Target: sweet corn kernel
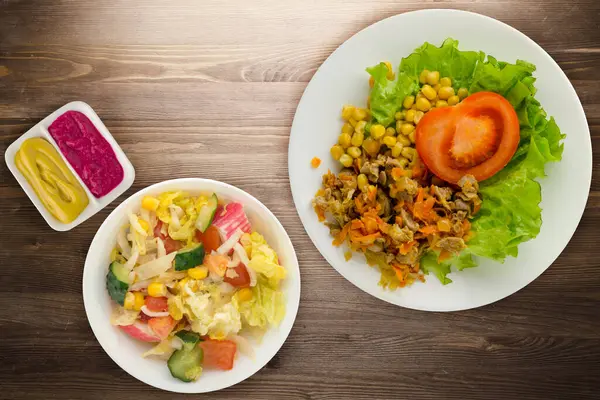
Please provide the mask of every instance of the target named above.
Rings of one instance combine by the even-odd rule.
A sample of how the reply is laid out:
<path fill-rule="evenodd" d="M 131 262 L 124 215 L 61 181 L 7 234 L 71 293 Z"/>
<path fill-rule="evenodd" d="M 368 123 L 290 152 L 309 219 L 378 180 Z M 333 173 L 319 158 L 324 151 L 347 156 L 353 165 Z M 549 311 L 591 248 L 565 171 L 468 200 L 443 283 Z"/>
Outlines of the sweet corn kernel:
<path fill-rule="evenodd" d="M 418 110 L 423 111 L 427 111 L 431 108 L 431 104 L 430 101 L 425 98 L 420 98 L 419 100 L 418 98 L 416 105 Z"/>
<path fill-rule="evenodd" d="M 151 196 L 144 196 L 142 200 L 142 208 L 143 208 L 149 211 L 156 211 L 160 203 L 158 199 Z"/>
<path fill-rule="evenodd" d="M 406 96 L 403 101 L 403 107 L 407 109 L 411 109 L 409 108 L 414 104 L 415 98 L 414 96 Z"/>
<path fill-rule="evenodd" d="M 414 123 L 417 124 L 418 124 L 424 115 L 424 112 L 422 111 L 416 111 L 414 119 Z"/>
<path fill-rule="evenodd" d="M 344 133 L 352 134 L 354 131 L 354 127 L 348 123 L 344 123 L 342 127 L 341 132 Z"/>
<path fill-rule="evenodd" d="M 401 151 L 402 153 L 403 146 L 401 143 L 397 142 L 396 143 L 392 149 L 392 156 L 395 158 L 401 156 Z"/>
<path fill-rule="evenodd" d="M 383 138 L 383 143 L 391 149 L 394 147 L 397 141 L 395 137 L 391 136 L 387 136 Z"/>
<path fill-rule="evenodd" d="M 402 124 L 400 132 L 404 135 L 407 135 L 415 129 L 415 126 L 411 123 L 406 123 Z"/>
<path fill-rule="evenodd" d="M 432 86 L 438 85 L 440 77 L 439 71 L 433 71 L 428 73 L 427 76 L 427 83 Z"/>
<path fill-rule="evenodd" d="M 388 127 L 385 132 L 385 136 L 395 136 L 396 134 L 396 130 L 392 127 Z"/>
<path fill-rule="evenodd" d="M 430 72 L 429 70 L 425 69 L 420 73 L 419 80 L 421 84 L 423 84 L 427 83 L 427 78 Z"/>
<path fill-rule="evenodd" d="M 460 97 L 460 101 L 461 100 L 467 97 L 468 95 L 469 94 L 467 89 L 465 88 L 459 88 L 458 93 L 457 92 L 459 99 Z"/>
<path fill-rule="evenodd" d="M 404 119 L 404 113 L 405 112 L 400 111 L 396 112 L 394 116 L 395 120 L 400 120 Z"/>
<path fill-rule="evenodd" d="M 241 302 L 246 302 L 252 300 L 253 294 L 252 290 L 249 288 L 243 288 L 239 290 L 238 295 L 238 300 Z"/>
<path fill-rule="evenodd" d="M 373 156 L 377 155 L 380 149 L 380 143 L 372 138 L 366 138 L 363 142 L 362 148 L 370 155 Z"/>
<path fill-rule="evenodd" d="M 193 279 L 197 280 L 201 280 L 205 279 L 208 275 L 209 272 L 207 267 L 199 266 L 197 267 L 191 268 L 187 270 L 188 276 Z"/>
<path fill-rule="evenodd" d="M 347 154 L 351 156 L 353 158 L 358 158 L 361 156 L 361 152 L 360 148 L 352 146 L 347 149 Z"/>
<path fill-rule="evenodd" d="M 425 97 L 422 93 L 423 92 L 419 92 L 416 96 L 416 101 L 417 101 L 422 98 L 426 98 Z"/>
<path fill-rule="evenodd" d="M 350 105 L 344 105 L 342 109 L 342 118 L 347 121 L 351 118 L 354 111 L 355 107 Z"/>
<path fill-rule="evenodd" d="M 412 145 L 411 144 L 410 139 L 407 137 L 402 135 L 398 135 L 397 138 L 397 142 L 403 145 L 404 147 Z"/>
<path fill-rule="evenodd" d="M 368 183 L 369 184 L 367 176 L 364 174 L 359 174 L 357 178 L 357 185 L 359 189 L 360 190 L 364 192 L 368 187 Z"/>
<path fill-rule="evenodd" d="M 365 121 L 358 121 L 355 127 L 355 133 L 365 134 L 364 133 L 367 122 Z"/>
<path fill-rule="evenodd" d="M 435 105 L 436 105 L 437 108 L 445 107 L 448 106 L 448 102 L 444 100 L 438 100 Z"/>
<path fill-rule="evenodd" d="M 351 142 L 352 146 L 359 147 L 361 146 L 364 140 L 364 134 L 356 131 L 352 137 Z"/>
<path fill-rule="evenodd" d="M 451 96 L 455 95 L 454 89 L 451 87 L 445 86 L 439 89 L 438 95 L 441 100 L 446 100 L 450 98 Z"/>
<path fill-rule="evenodd" d="M 421 90 L 421 91 L 426 98 L 430 100 L 433 100 L 437 95 L 436 91 L 429 85 L 424 85 Z"/>
<path fill-rule="evenodd" d="M 345 154 L 341 156 L 339 160 L 341 164 L 345 167 L 349 167 L 352 166 L 353 161 L 352 157 L 347 154 Z"/>
<path fill-rule="evenodd" d="M 151 283 L 150 283 L 147 290 L 148 290 L 148 295 L 154 297 L 161 297 L 166 296 L 167 292 L 167 288 L 166 287 L 163 283 L 157 282 L 153 282 Z"/>
<path fill-rule="evenodd" d="M 347 148 L 350 147 L 352 138 L 350 134 L 348 133 L 344 133 L 339 136 L 338 140 L 339 146 L 340 144 L 343 148 Z"/>
<path fill-rule="evenodd" d="M 440 79 L 440 85 L 445 87 L 449 87 L 452 86 L 452 82 L 451 78 L 448 77 L 444 77 Z"/>
<path fill-rule="evenodd" d="M 138 222 L 142 228 L 143 229 L 147 232 L 149 231 L 150 227 L 149 223 L 145 220 L 140 218 L 139 217 Z"/>
<path fill-rule="evenodd" d="M 367 115 L 367 113 L 365 109 L 359 108 L 355 108 L 352 114 L 352 118 L 356 120 L 357 121 L 362 121 L 366 119 Z"/>
<path fill-rule="evenodd" d="M 407 159 L 412 160 L 414 157 L 414 149 L 412 148 L 406 147 L 402 150 L 401 155 Z"/>
<path fill-rule="evenodd" d="M 135 308 L 135 297 L 134 293 L 130 292 L 127 292 L 124 299 L 124 308 L 127 310 L 134 310 Z"/>
<path fill-rule="evenodd" d="M 396 121 L 396 131 L 399 133 L 401 133 L 401 128 L 404 123 L 405 122 L 401 120 L 397 120 L 399 121 Z"/>
<path fill-rule="evenodd" d="M 411 143 L 416 143 L 416 131 L 413 131 L 409 133 L 408 137 Z"/>
<path fill-rule="evenodd" d="M 448 100 L 447 99 L 448 105 L 453 106 L 459 103 L 460 101 L 460 100 L 459 96 L 453 95 L 455 96 L 451 96 Z"/>
<path fill-rule="evenodd" d="M 344 154 L 344 150 L 342 146 L 338 145 L 335 145 L 331 147 L 330 152 L 332 156 L 335 160 L 339 160 L 340 157 Z"/>
<path fill-rule="evenodd" d="M 144 297 L 143 293 L 136 291 L 137 292 L 133 292 L 134 296 L 134 309 L 137 311 L 141 310 L 142 306 L 145 304 Z"/>
<path fill-rule="evenodd" d="M 371 131 L 370 133 L 373 138 L 377 140 L 378 140 L 384 136 L 385 134 L 385 128 L 383 125 L 379 124 L 376 124 L 371 127 Z"/>
<path fill-rule="evenodd" d="M 405 118 L 406 121 L 409 122 L 413 122 L 415 117 L 416 111 L 411 109 L 411 110 L 406 111 Z"/>
<path fill-rule="evenodd" d="M 353 118 L 350 118 L 348 121 L 349 124 L 354 128 L 356 125 L 358 121 Z"/>
<path fill-rule="evenodd" d="M 399 157 L 397 157 L 397 159 L 400 164 L 401 168 L 406 168 L 408 166 L 409 162 L 409 160 L 401 156 Z"/>

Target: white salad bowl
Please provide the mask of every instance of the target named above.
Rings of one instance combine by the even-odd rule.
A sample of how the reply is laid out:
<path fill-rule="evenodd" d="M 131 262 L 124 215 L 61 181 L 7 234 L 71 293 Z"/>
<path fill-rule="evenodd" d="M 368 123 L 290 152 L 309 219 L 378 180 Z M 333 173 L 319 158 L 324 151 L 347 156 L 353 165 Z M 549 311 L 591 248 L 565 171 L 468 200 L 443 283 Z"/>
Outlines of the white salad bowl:
<path fill-rule="evenodd" d="M 457 311 L 482 306 L 509 296 L 529 284 L 550 266 L 569 242 L 582 216 L 588 196 L 591 181 L 592 157 L 590 134 L 583 108 L 571 83 L 557 64 L 539 45 L 519 31 L 497 20 L 478 14 L 454 10 L 423 10 L 393 16 L 369 26 L 349 39 L 330 55 L 317 71 L 304 92 L 294 117 L 289 145 L 289 175 L 292 193 L 299 216 L 308 234 L 322 255 L 338 272 L 360 289 L 387 302 L 408 308 L 430 311 Z M 549 115 L 554 117 L 562 132 L 566 134 L 562 162 L 546 164 L 547 177 L 539 181 L 542 188 L 542 227 L 537 237 L 520 245 L 518 258 L 508 257 L 503 264 L 482 258 L 476 258 L 480 266 L 449 274 L 453 282 L 444 286 L 432 275 L 427 276 L 427 281 L 393 291 L 378 286 L 380 275 L 378 269 L 367 266 L 364 257 L 356 255 L 347 263 L 344 258 L 344 249 L 334 247 L 327 227 L 320 223 L 312 207 L 312 200 L 322 181 L 321 176 L 328 170 L 339 172 L 339 163 L 332 159 L 329 150 L 336 143 L 342 124 L 340 114 L 343 104 L 365 105 L 369 91 L 367 67 L 389 60 L 396 69 L 400 61 L 426 42 L 439 46 L 448 37 L 458 40 L 460 50 L 482 51 L 500 60 L 512 63 L 520 59 L 536 64 L 536 97 Z M 310 167 L 311 159 L 316 156 L 323 160 L 318 170 Z"/>
<path fill-rule="evenodd" d="M 235 187 L 218 181 L 196 178 L 185 178 L 165 181 L 151 186 L 136 193 L 127 199 L 110 214 L 98 230 L 90 246 L 84 267 L 83 280 L 83 296 L 86 313 L 91 327 L 97 339 L 107 354 L 124 370 L 132 376 L 149 385 L 168 391 L 186 393 L 200 393 L 218 390 L 237 384 L 257 372 L 278 352 L 292 329 L 299 305 L 300 293 L 300 275 L 298 262 L 292 243 L 280 222 L 264 205 L 251 195 Z M 228 371 L 205 370 L 200 378 L 195 382 L 185 383 L 171 376 L 166 361 L 152 358 L 142 358 L 142 354 L 154 344 L 140 342 L 130 337 L 117 327 L 111 325 L 110 319 L 114 304 L 106 291 L 106 277 L 110 260 L 110 254 L 116 243 L 117 232 L 127 221 L 129 212 L 138 212 L 142 197 L 146 195 L 157 195 L 163 192 L 181 190 L 191 193 L 216 193 L 220 200 L 227 202 L 235 201 L 242 203 L 254 230 L 262 234 L 278 255 L 280 262 L 287 270 L 287 278 L 281 282 L 286 302 L 286 314 L 279 327 L 268 329 L 260 342 L 251 340 L 255 354 L 253 359 L 239 354 L 232 370 Z"/>

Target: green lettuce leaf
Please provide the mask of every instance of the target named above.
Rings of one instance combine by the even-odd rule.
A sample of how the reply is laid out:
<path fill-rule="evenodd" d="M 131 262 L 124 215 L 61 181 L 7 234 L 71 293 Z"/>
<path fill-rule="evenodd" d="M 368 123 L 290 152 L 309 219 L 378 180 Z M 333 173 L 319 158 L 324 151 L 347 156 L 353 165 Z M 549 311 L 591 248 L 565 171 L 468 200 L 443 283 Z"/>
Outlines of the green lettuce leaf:
<path fill-rule="evenodd" d="M 475 235 L 468 243 L 467 249 L 458 257 L 441 263 L 437 263 L 437 253 L 427 252 L 420 261 L 424 272 L 434 274 L 444 284 L 452 282 L 447 276 L 452 266 L 460 270 L 476 265 L 471 256 L 476 255 L 502 262 L 508 256 L 517 256 L 519 244 L 536 237 L 540 230 L 542 222 L 540 203 L 541 199 L 541 188 L 538 180 L 545 176 L 545 164 L 558 161 L 562 158 L 563 146 L 561 142 L 564 137 L 553 118 L 549 118 L 535 97 L 535 65 L 519 59 L 513 64 L 500 61 L 482 52 L 458 50 L 458 41 L 448 38 L 439 48 L 427 42 L 401 61 L 396 80 L 392 82 L 386 79 L 387 69 L 384 64 L 367 69 L 376 82 L 371 92 L 371 113 L 374 120 L 386 126 L 393 121 L 393 116 L 401 107 L 404 97 L 417 92 L 419 75 L 423 69 L 440 71 L 441 76 L 452 77 L 454 88 L 467 87 L 470 93 L 489 91 L 500 94 L 506 98 L 516 110 L 520 124 L 520 141 L 517 151 L 508 165 L 493 177 L 480 183 L 480 190 L 483 200 L 482 208 L 472 221 L 472 229 Z"/>
<path fill-rule="evenodd" d="M 285 316 L 285 302 L 283 292 L 271 286 L 268 279 L 260 275 L 257 284 L 257 285 L 251 288 L 252 292 L 252 299 L 248 301 L 240 301 L 238 298 L 239 291 L 234 296 L 235 302 L 238 306 L 239 311 L 242 316 L 249 326 L 265 329 L 269 326 L 278 326 Z"/>

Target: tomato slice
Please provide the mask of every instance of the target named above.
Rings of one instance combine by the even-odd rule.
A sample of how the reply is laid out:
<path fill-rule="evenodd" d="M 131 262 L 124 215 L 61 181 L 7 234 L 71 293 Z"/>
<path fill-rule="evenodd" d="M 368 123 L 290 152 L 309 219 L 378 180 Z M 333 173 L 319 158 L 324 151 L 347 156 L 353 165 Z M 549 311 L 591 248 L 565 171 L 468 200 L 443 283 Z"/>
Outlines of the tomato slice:
<path fill-rule="evenodd" d="M 148 320 L 148 325 L 162 340 L 166 339 L 177 324 L 177 321 L 170 316 L 164 317 L 153 317 Z"/>
<path fill-rule="evenodd" d="M 209 254 L 213 251 L 218 249 L 221 244 L 221 238 L 218 230 L 216 226 L 212 225 L 203 233 L 197 230 L 195 236 L 197 241 L 203 244 L 206 253 Z"/>
<path fill-rule="evenodd" d="M 145 304 L 147 308 L 151 311 L 156 312 L 161 312 L 168 311 L 168 299 L 165 297 L 158 297 L 146 296 L 145 299 Z"/>
<path fill-rule="evenodd" d="M 208 367 L 217 368 L 223 370 L 231 370 L 233 367 L 237 346 L 235 342 L 228 340 L 218 340 L 208 339 L 197 344 L 202 348 L 204 353 L 203 364 L 204 367 Z"/>
<path fill-rule="evenodd" d="M 224 281 L 236 287 L 242 288 L 251 286 L 250 285 L 251 280 L 248 272 L 246 268 L 243 264 L 239 264 L 239 265 L 233 269 L 238 276 L 231 278 L 229 278 L 226 273 L 224 277 Z"/>
<path fill-rule="evenodd" d="M 169 235 L 162 234 L 161 229 L 162 231 L 163 222 L 159 220 L 156 225 L 154 229 L 154 236 L 159 238 L 163 241 L 165 248 L 167 254 L 171 253 L 180 249 L 185 246 L 181 242 L 173 239 Z"/>
<path fill-rule="evenodd" d="M 479 182 L 491 177 L 505 167 L 516 151 L 520 138 L 519 122 L 516 112 L 508 101 L 500 95 L 490 92 L 479 92 L 468 97 L 456 106 L 437 108 L 425 114 L 417 126 L 416 135 L 416 148 L 422 161 L 433 174 L 446 181 L 455 184 L 465 175 L 473 175 Z"/>

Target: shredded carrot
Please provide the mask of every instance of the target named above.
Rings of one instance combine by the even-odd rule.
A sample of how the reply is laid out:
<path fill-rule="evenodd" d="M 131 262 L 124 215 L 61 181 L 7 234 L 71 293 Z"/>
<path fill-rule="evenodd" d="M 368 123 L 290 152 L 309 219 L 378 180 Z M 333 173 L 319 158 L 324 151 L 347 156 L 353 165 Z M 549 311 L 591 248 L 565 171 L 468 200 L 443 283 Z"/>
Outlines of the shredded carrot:
<path fill-rule="evenodd" d="M 452 253 L 446 250 L 442 250 L 439 255 L 438 258 L 438 262 L 442 262 L 451 258 L 452 257 Z"/>
<path fill-rule="evenodd" d="M 352 181 L 353 179 L 354 178 L 350 175 L 344 174 L 340 174 L 339 177 L 340 180 L 347 181 Z"/>
<path fill-rule="evenodd" d="M 369 245 L 373 244 L 376 239 L 381 237 L 381 233 L 377 232 L 376 233 L 368 235 L 352 235 L 351 233 L 351 240 L 352 242 L 364 245 Z"/>
<path fill-rule="evenodd" d="M 325 214 L 324 210 L 320 207 L 316 206 L 314 206 L 314 209 L 318 217 L 318 220 L 321 222 L 325 221 Z"/>
<path fill-rule="evenodd" d="M 401 245 L 399 250 L 400 252 L 400 254 L 404 255 L 408 254 L 413 246 L 417 244 L 417 241 L 413 240 L 413 241 L 406 242 Z"/>
<path fill-rule="evenodd" d="M 347 223 L 342 229 L 340 232 L 332 242 L 334 246 L 340 246 L 345 240 L 347 236 L 350 229 L 351 223 Z"/>
<path fill-rule="evenodd" d="M 437 226 L 433 225 L 427 225 L 423 227 L 418 230 L 423 233 L 426 236 L 430 234 L 435 233 L 438 231 Z"/>
<path fill-rule="evenodd" d="M 319 167 L 321 163 L 321 159 L 317 157 L 315 157 L 311 160 L 311 164 L 312 168 L 317 168 Z"/>

